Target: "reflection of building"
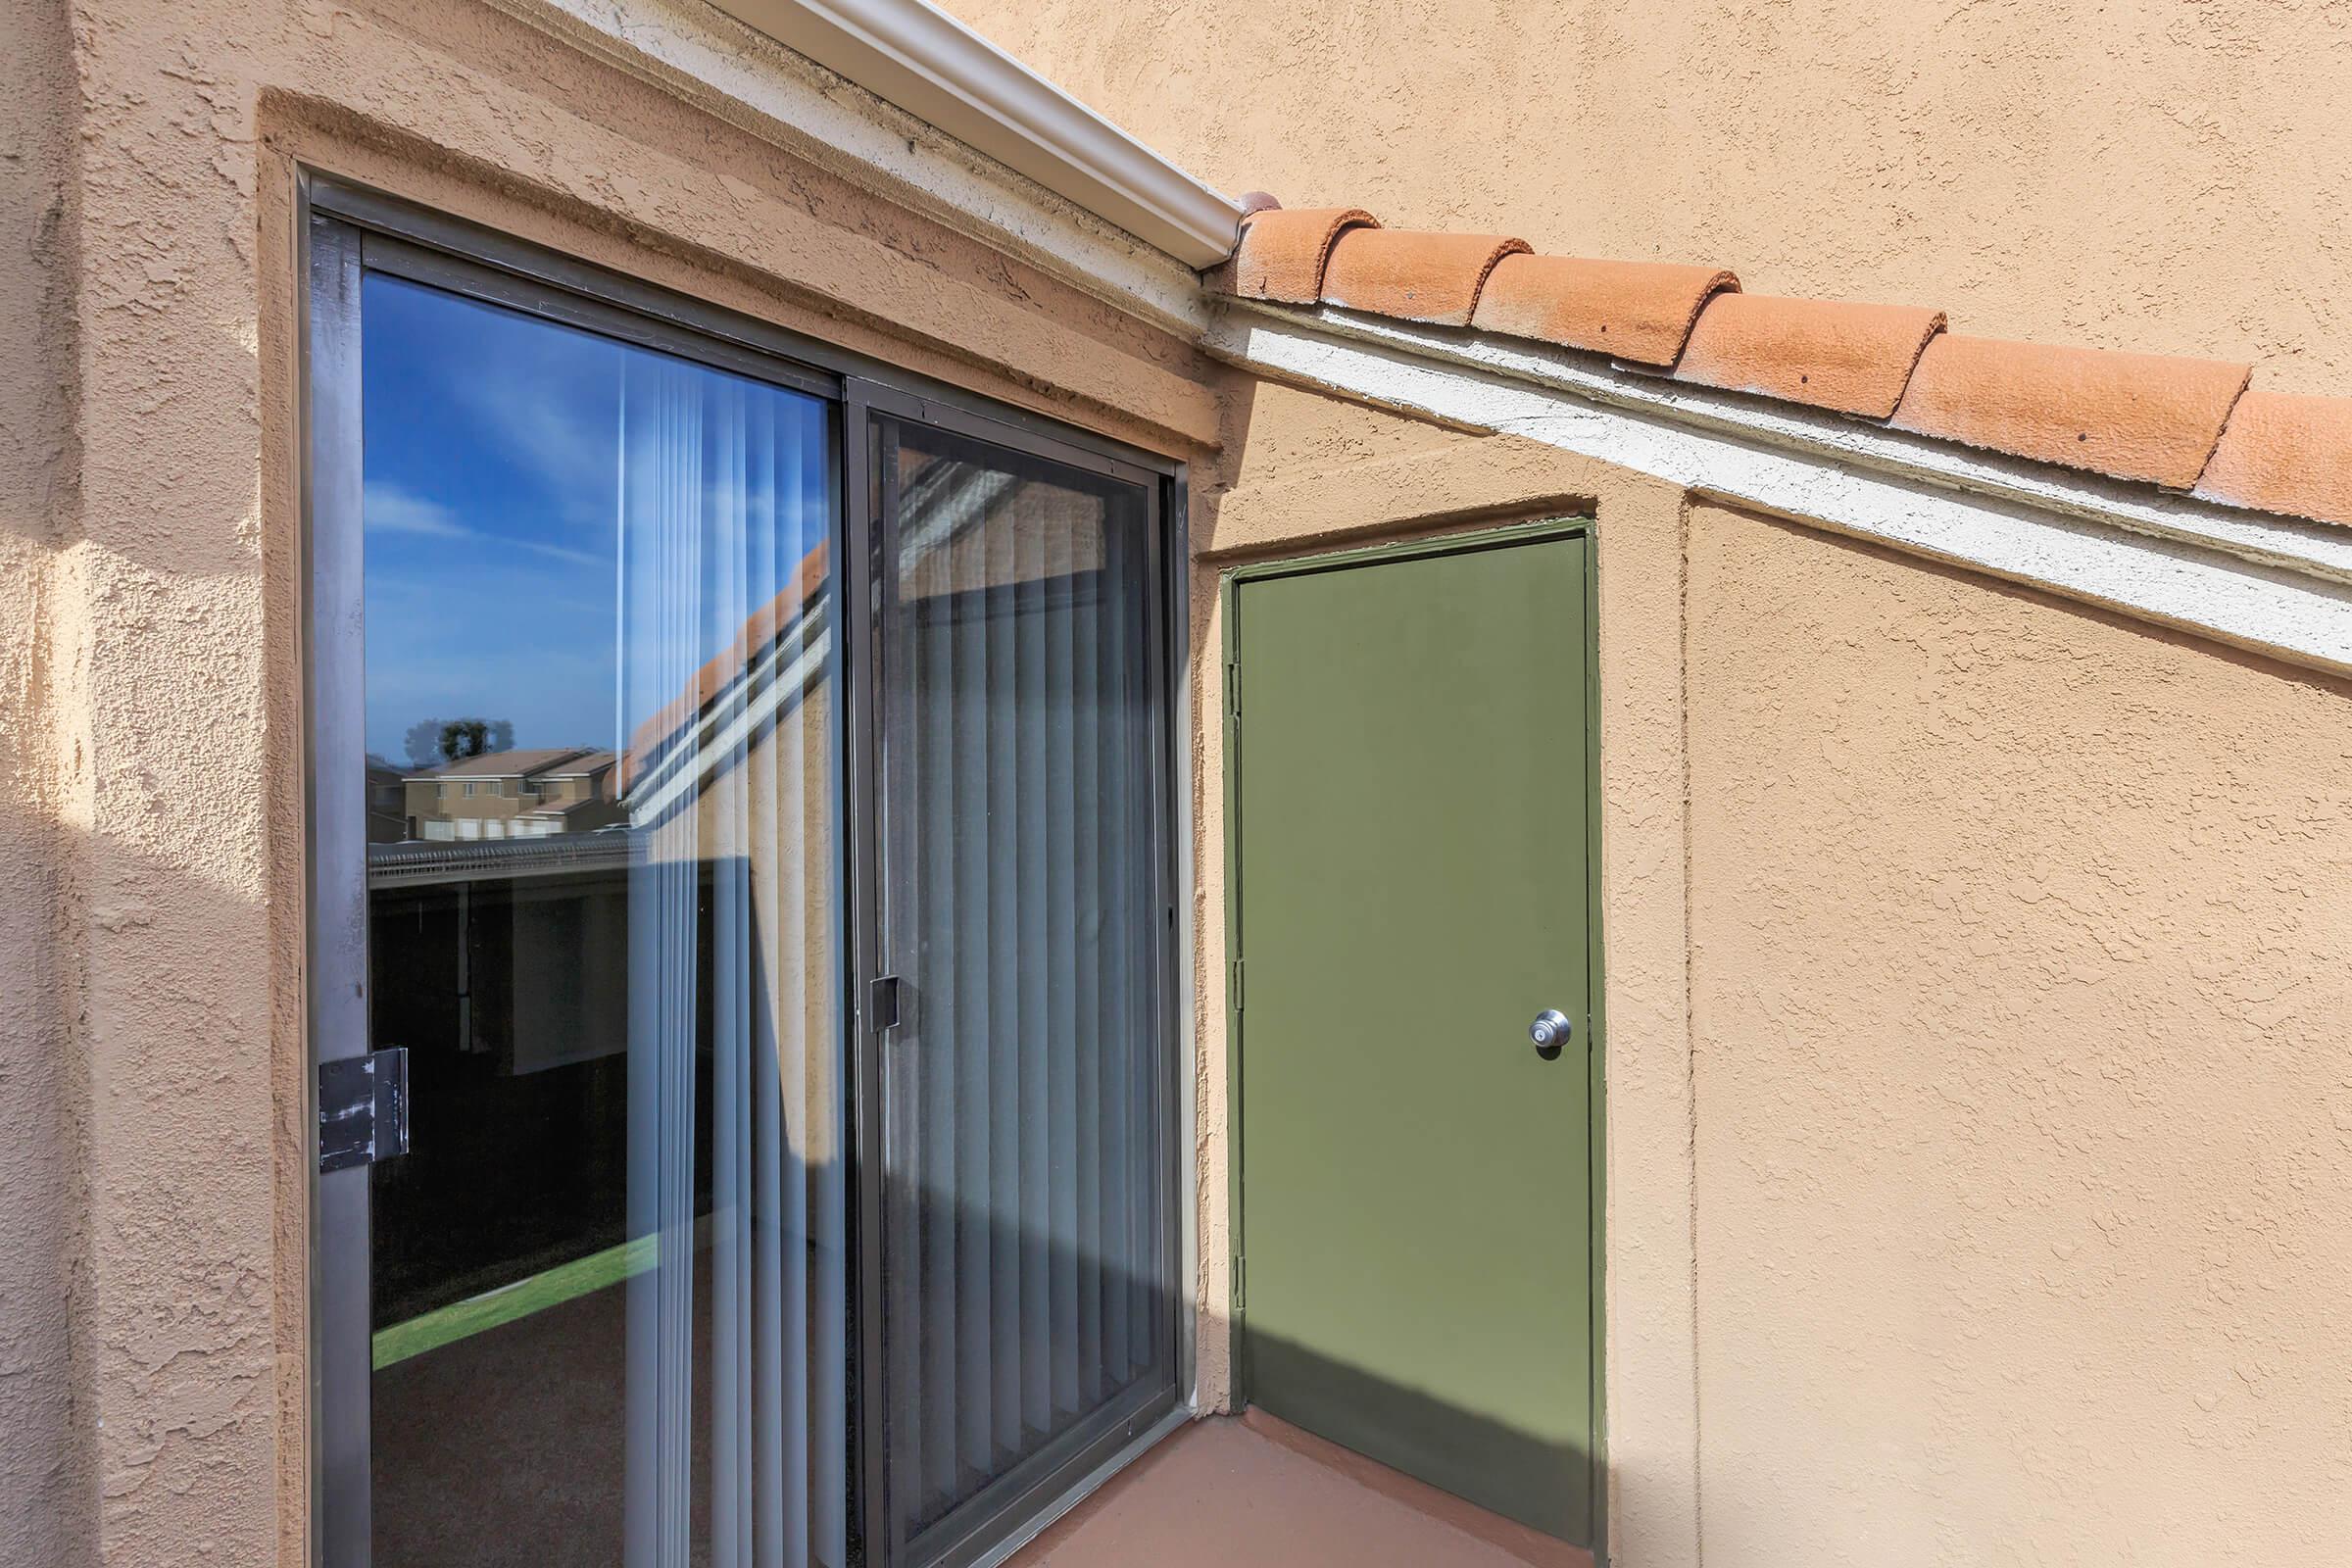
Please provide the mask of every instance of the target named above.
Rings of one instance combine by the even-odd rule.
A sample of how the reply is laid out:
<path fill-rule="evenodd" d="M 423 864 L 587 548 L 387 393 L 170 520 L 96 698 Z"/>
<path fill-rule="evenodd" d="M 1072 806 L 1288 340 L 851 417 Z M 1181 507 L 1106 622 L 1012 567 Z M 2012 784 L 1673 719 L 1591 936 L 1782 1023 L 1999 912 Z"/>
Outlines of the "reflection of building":
<path fill-rule="evenodd" d="M 594 830 L 623 820 L 613 791 L 614 755 L 609 750 L 575 748 L 508 751 L 462 759 L 435 769 L 406 776 L 406 838 L 432 841 L 531 838 Z"/>
<path fill-rule="evenodd" d="M 367 814 L 368 843 L 396 842 L 410 836 L 406 808 L 406 776 L 401 770 L 371 756 L 366 765 Z"/>
<path fill-rule="evenodd" d="M 745 1103 L 757 1056 L 790 1122 L 774 1149 L 823 1194 L 841 1169 L 830 930 L 833 846 L 827 677 L 831 628 L 821 550 L 639 733 L 625 763 L 607 750 L 507 751 L 406 777 L 410 842 L 372 844 L 368 856 L 371 1036 L 412 1052 L 412 1107 L 437 1134 L 383 1170 L 375 1190 L 375 1307 L 378 1328 L 604 1253 L 626 1240 L 632 1105 L 652 1091 L 630 1080 L 632 1043 L 694 1119 L 693 1144 L 710 1149 L 716 1106 Z M 683 1172 L 673 1200 L 709 1227 L 714 1172 L 707 1156 Z M 840 1242 L 797 1219 L 812 1278 L 843 1267 Z M 632 1002 L 687 998 L 686 1006 L 632 1017 Z M 725 900 L 744 923 L 722 928 L 715 909 Z M 631 941 L 657 929 L 675 941 Z M 729 1211 L 752 1212 L 739 1192 Z"/>

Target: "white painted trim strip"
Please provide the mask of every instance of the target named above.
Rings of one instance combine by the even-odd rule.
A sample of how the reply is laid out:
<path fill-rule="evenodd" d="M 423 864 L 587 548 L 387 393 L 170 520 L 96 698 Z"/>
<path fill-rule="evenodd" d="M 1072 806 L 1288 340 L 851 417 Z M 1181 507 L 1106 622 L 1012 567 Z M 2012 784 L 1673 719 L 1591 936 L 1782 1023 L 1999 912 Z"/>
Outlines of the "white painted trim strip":
<path fill-rule="evenodd" d="M 485 0 L 497 8 L 702 110 L 989 246 L 1016 257 L 1131 315 L 1191 338 L 1205 327 L 1207 312 L 1192 266 L 1025 173 L 1021 173 L 701 0 Z"/>
<path fill-rule="evenodd" d="M 1195 178 L 926 0 L 713 0 L 719 9 L 1064 196 L 1196 269 L 1215 265 L 1232 252 L 1241 216 L 1239 204 Z"/>
<path fill-rule="evenodd" d="M 1210 353 L 1250 369 L 1471 426 L 1508 433 L 1663 479 L 1707 496 L 1774 513 L 2332 670 L 2352 672 L 2352 533 L 2320 524 L 2262 518 L 2190 500 L 2067 477 L 1861 424 L 1687 388 L 1608 368 L 1606 362 L 1494 345 L 1491 340 L 1328 312 L 1289 316 L 1241 307 L 1224 312 L 1204 339 Z"/>

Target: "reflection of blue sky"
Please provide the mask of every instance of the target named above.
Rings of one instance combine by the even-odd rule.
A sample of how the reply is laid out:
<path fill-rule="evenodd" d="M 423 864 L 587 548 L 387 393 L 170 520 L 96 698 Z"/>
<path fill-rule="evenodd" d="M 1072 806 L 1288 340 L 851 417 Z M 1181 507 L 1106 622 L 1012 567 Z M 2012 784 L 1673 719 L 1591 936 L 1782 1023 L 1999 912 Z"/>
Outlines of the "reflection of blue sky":
<path fill-rule="evenodd" d="M 816 400 L 393 278 L 370 273 L 363 300 L 368 750 L 399 760 L 407 729 L 424 717 L 509 719 L 516 747 L 612 746 L 733 637 L 745 614 L 779 589 L 806 551 L 826 536 L 831 513 L 825 410 Z M 621 549 L 624 521 L 630 529 L 630 614 L 622 615 Z M 617 649 L 626 622 L 631 678 L 624 691 Z M 636 482 L 622 484 L 624 430 Z"/>

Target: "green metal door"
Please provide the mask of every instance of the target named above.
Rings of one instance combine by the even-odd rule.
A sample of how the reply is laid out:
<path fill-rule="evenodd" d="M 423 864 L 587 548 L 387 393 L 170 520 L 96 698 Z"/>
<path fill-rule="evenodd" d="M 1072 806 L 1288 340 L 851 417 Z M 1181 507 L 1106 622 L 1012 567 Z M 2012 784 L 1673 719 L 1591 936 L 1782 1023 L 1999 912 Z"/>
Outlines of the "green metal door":
<path fill-rule="evenodd" d="M 1560 526 L 1236 573 L 1229 603 L 1239 1213 L 1243 1396 L 1271 1413 L 1493 1510 L 1571 1542 L 1592 1544 L 1594 1424 L 1592 986 L 1589 536 Z M 1530 1042 L 1530 1021 L 1548 1008 L 1568 1015 L 1575 1037 L 1548 1057 Z"/>

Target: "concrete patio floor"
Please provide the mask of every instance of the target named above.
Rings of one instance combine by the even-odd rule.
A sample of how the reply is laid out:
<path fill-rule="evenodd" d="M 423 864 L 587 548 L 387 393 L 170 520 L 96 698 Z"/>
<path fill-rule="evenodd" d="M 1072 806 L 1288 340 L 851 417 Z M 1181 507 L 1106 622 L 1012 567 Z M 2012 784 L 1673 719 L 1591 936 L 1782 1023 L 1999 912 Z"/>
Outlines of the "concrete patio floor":
<path fill-rule="evenodd" d="M 1592 1568 L 1591 1554 L 1504 1519 L 1257 1411 L 1193 1422 L 1099 1490 L 1011 1560 L 1010 1568 L 1153 1568 L 1157 1565 L 1212 1564 L 1224 1568 Z"/>

